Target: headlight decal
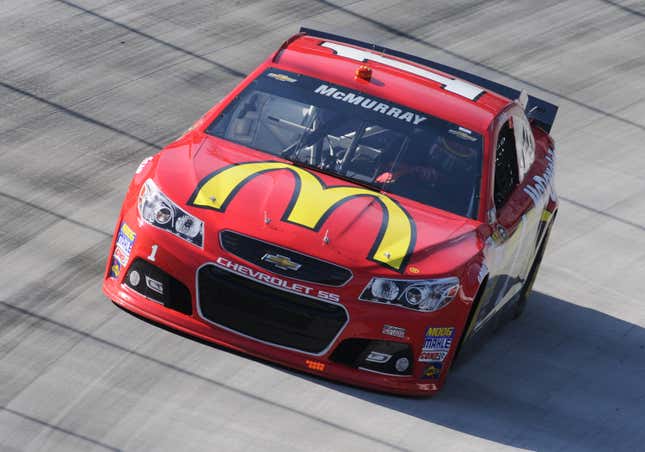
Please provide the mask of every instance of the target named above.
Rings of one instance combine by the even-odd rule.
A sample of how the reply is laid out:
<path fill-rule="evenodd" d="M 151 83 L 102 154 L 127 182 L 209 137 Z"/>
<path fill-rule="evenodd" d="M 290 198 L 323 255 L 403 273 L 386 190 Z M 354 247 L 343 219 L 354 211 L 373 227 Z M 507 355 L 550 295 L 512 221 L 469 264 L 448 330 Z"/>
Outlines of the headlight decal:
<path fill-rule="evenodd" d="M 150 178 L 143 185 L 139 195 L 138 204 L 138 210 L 141 218 L 146 222 L 151 225 L 164 230 L 196 246 L 203 247 L 204 223 L 199 219 L 183 210 L 162 192 Z"/>
<path fill-rule="evenodd" d="M 444 307 L 454 299 L 460 288 L 459 279 L 455 277 L 425 280 L 403 280 L 374 277 L 363 290 L 359 298 L 361 300 L 395 305 L 406 308 L 424 312 L 432 312 Z"/>

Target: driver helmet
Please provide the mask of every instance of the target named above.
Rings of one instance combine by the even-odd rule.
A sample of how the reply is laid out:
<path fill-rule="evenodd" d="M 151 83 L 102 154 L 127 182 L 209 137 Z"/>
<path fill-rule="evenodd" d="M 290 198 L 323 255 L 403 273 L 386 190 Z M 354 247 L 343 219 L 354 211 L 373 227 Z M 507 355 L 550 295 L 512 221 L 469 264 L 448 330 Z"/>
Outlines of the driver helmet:
<path fill-rule="evenodd" d="M 434 144 L 430 149 L 428 153 L 428 158 L 434 168 L 446 174 L 454 174 L 459 172 L 470 171 L 474 168 L 477 161 L 478 148 L 473 144 L 477 139 L 460 130 L 450 129 L 448 133 L 438 136 Z"/>

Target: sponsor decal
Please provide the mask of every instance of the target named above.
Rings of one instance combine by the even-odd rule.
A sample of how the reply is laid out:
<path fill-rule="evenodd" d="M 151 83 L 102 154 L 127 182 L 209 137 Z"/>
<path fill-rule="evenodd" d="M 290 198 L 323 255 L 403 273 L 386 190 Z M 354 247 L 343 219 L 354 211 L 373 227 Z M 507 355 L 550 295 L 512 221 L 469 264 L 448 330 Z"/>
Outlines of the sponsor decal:
<path fill-rule="evenodd" d="M 119 231 L 110 269 L 110 277 L 116 278 L 120 275 L 121 269 L 127 265 L 129 258 L 136 236 L 135 232 L 124 222 L 123 222 Z"/>
<path fill-rule="evenodd" d="M 435 361 L 438 362 L 443 362 L 447 355 L 448 351 L 422 351 L 419 357 L 418 362 L 431 362 Z"/>
<path fill-rule="evenodd" d="M 341 91 L 336 88 L 321 84 L 314 92 L 331 98 L 358 106 L 388 116 L 417 125 L 426 120 L 428 118 L 409 111 L 405 111 L 401 109 L 357 93 Z"/>
<path fill-rule="evenodd" d="M 122 264 L 117 260 L 113 256 L 112 262 L 110 268 L 110 277 L 114 278 L 118 277 L 120 273 L 122 268 Z"/>
<path fill-rule="evenodd" d="M 382 364 L 387 362 L 391 359 L 392 355 L 379 352 L 375 351 L 371 351 L 367 357 L 365 359 L 366 361 L 371 362 Z"/>
<path fill-rule="evenodd" d="M 532 180 L 534 183 L 528 185 L 524 188 L 524 192 L 530 196 L 535 206 L 539 206 L 541 197 L 549 190 L 552 194 L 554 192 L 552 183 L 553 181 L 555 160 L 553 149 L 549 149 L 545 157 L 547 161 L 547 166 L 544 173 L 538 176 L 533 176 Z"/>
<path fill-rule="evenodd" d="M 136 238 L 136 234 L 132 230 L 126 223 L 122 223 L 121 229 L 118 234 L 116 246 L 129 256 Z"/>
<path fill-rule="evenodd" d="M 215 262 L 217 266 L 222 268 L 239 274 L 251 279 L 294 293 L 306 295 L 326 301 L 336 302 L 340 302 L 340 296 L 337 294 L 296 283 L 258 271 L 246 266 L 223 257 L 218 257 Z"/>
<path fill-rule="evenodd" d="M 455 327 L 429 327 L 426 332 L 423 350 L 426 351 L 431 351 L 440 350 L 449 351 L 455 334 Z"/>
<path fill-rule="evenodd" d="M 382 329 L 382 334 L 396 337 L 400 338 L 404 338 L 406 334 L 406 330 L 403 328 L 398 327 L 385 324 Z"/>
<path fill-rule="evenodd" d="M 129 260 L 129 255 L 124 252 L 120 247 L 116 247 L 113 256 L 122 266 L 126 266 Z"/>
<path fill-rule="evenodd" d="M 438 379 L 441 373 L 442 367 L 442 363 L 440 362 L 434 362 L 430 364 L 429 364 L 424 371 L 421 377 L 423 379 Z"/>
<path fill-rule="evenodd" d="M 428 327 L 424 340 L 424 344 L 420 355 L 418 361 L 423 362 L 443 362 L 447 355 L 452 345 L 455 334 L 455 327 Z"/>
<path fill-rule="evenodd" d="M 300 269 L 302 265 L 298 263 L 292 261 L 289 257 L 278 254 L 274 255 L 266 253 L 261 259 L 261 260 L 272 264 L 276 267 L 283 270 L 289 270 L 296 271 Z"/>
<path fill-rule="evenodd" d="M 474 141 L 478 141 L 476 137 L 471 136 L 472 132 L 469 130 L 462 127 L 457 128 L 459 129 L 452 129 L 448 130 L 448 133 L 459 138 L 464 140 L 473 142 Z"/>
<path fill-rule="evenodd" d="M 323 42 L 321 46 L 332 49 L 337 55 L 360 62 L 366 62 L 371 61 L 386 65 L 405 71 L 441 84 L 443 89 L 474 101 L 486 92 L 482 88 L 468 82 L 445 75 L 441 75 L 424 68 L 391 58 L 381 54 L 371 52 L 367 50 L 356 48 L 333 42 Z"/>
<path fill-rule="evenodd" d="M 272 78 L 279 81 L 283 81 L 291 83 L 295 83 L 297 80 L 284 74 L 270 73 L 269 72 L 266 76 Z"/>
<path fill-rule="evenodd" d="M 150 289 L 162 295 L 163 295 L 163 284 L 160 282 L 146 275 L 145 276 L 146 286 Z"/>
<path fill-rule="evenodd" d="M 376 239 L 369 252 L 367 258 L 386 267 L 402 272 L 415 244 L 416 238 L 416 227 L 411 217 L 399 204 L 384 194 L 360 187 L 339 185 L 327 187 L 318 177 L 309 171 L 286 163 L 271 161 L 235 164 L 222 168 L 207 176 L 201 181 L 188 201 L 191 206 L 224 212 L 237 193 L 251 180 L 259 175 L 272 171 L 286 170 L 293 174 L 295 181 L 295 192 L 289 205 L 281 218 L 282 221 L 301 226 L 318 232 L 336 208 L 358 197 L 367 197 L 375 200 L 382 210 L 382 220 Z"/>

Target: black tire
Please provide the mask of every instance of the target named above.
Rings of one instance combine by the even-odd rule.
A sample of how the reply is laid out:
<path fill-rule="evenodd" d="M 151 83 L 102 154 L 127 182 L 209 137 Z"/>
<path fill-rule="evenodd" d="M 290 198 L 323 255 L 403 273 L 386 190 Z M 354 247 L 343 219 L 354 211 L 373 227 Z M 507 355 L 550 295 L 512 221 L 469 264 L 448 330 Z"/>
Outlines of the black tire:
<path fill-rule="evenodd" d="M 512 317 L 515 319 L 519 318 L 523 313 L 526 307 L 527 301 L 538 273 L 539 269 L 550 233 L 551 225 L 549 225 L 544 238 L 532 265 L 526 280 L 522 288 L 518 299 L 514 307 Z"/>

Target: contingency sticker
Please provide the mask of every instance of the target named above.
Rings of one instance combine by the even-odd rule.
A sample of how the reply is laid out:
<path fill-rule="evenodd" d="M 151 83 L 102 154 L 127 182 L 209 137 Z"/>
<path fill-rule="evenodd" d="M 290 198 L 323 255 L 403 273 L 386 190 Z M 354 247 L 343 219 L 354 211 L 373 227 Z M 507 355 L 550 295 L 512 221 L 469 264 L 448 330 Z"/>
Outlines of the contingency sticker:
<path fill-rule="evenodd" d="M 421 377 L 423 379 L 434 379 L 434 380 L 438 379 L 441 373 L 442 367 L 442 363 L 440 362 L 432 362 L 426 368 L 423 373 Z"/>
<path fill-rule="evenodd" d="M 118 235 L 116 247 L 121 249 L 129 256 L 136 237 L 136 235 L 132 229 L 124 222 L 122 225 Z"/>
<path fill-rule="evenodd" d="M 434 361 L 441 362 L 445 359 L 452 345 L 455 334 L 455 327 L 429 327 L 426 332 L 423 349 L 419 357 L 419 362 L 430 362 Z"/>
<path fill-rule="evenodd" d="M 422 351 L 419 357 L 418 362 L 429 362 L 436 361 L 443 362 L 447 355 L 448 351 Z"/>
<path fill-rule="evenodd" d="M 406 330 L 404 328 L 388 325 L 387 324 L 383 326 L 382 330 L 382 334 L 396 337 L 400 338 L 404 338 L 406 334 Z"/>
<path fill-rule="evenodd" d="M 477 138 L 472 136 L 472 132 L 468 129 L 461 127 L 457 127 L 459 128 L 448 130 L 448 133 L 459 138 L 463 140 L 472 142 L 477 141 Z"/>
<path fill-rule="evenodd" d="M 114 278 L 118 277 L 123 267 L 127 265 L 136 237 L 135 232 L 124 222 L 123 222 L 119 231 L 117 238 L 116 246 L 114 251 L 110 268 L 110 276 Z"/>

